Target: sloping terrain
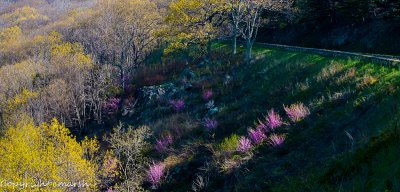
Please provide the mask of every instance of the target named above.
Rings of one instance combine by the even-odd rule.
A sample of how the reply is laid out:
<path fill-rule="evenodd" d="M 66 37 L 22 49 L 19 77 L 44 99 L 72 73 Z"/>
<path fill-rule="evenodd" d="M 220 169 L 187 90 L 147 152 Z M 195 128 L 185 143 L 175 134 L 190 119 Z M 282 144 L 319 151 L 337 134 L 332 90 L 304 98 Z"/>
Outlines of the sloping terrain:
<path fill-rule="evenodd" d="M 123 117 L 123 121 L 128 124 L 148 124 L 154 131 L 154 143 L 170 134 L 174 139 L 173 143 L 164 150 L 154 150 L 152 156 L 165 162 L 169 169 L 168 182 L 159 190 L 176 191 L 186 191 L 192 188 L 192 181 L 197 181 L 207 191 L 303 191 L 357 191 L 374 190 L 381 191 L 398 189 L 398 135 L 397 131 L 399 110 L 399 69 L 382 65 L 344 58 L 336 58 L 304 53 L 292 52 L 255 47 L 254 51 L 255 61 L 250 65 L 242 64 L 241 60 L 230 55 L 230 47 L 226 44 L 222 43 L 213 45 L 213 53 L 210 59 L 205 61 L 188 61 L 176 57 L 166 58 L 167 63 L 174 63 L 174 70 L 182 73 L 168 73 L 168 64 L 162 66 L 154 65 L 156 79 L 138 81 L 134 87 L 142 87 L 136 93 L 139 100 L 137 109 L 133 115 Z M 262 121 L 272 108 L 283 118 L 283 125 L 273 130 L 273 133 L 285 136 L 284 144 L 277 146 L 272 145 L 266 140 L 260 144 L 254 144 L 250 152 L 242 153 L 237 151 L 238 139 L 242 136 L 248 136 L 248 129 L 254 129 L 258 124 L 258 119 Z M 286 115 L 284 107 L 295 103 L 303 103 L 310 111 L 308 116 L 298 121 L 291 121 Z M 173 110 L 174 104 L 170 101 L 183 101 L 184 108 Z M 211 119 L 217 121 L 217 127 L 212 130 L 206 122 Z M 148 90 L 158 90 L 156 96 L 150 100 Z M 212 97 L 206 100 L 203 93 L 212 90 Z"/>
<path fill-rule="evenodd" d="M 382 191 L 400 191 L 399 144 L 400 80 L 399 31 L 400 0 L 336 0 L 263 1 L 167 0 L 0 0 L 0 180 L 0 191 L 195 191 Z M 232 54 L 232 47 L 226 38 L 237 37 L 238 54 Z M 245 47 L 245 40 L 258 42 L 253 48 Z M 334 49 L 343 51 L 323 50 L 317 48 Z"/>

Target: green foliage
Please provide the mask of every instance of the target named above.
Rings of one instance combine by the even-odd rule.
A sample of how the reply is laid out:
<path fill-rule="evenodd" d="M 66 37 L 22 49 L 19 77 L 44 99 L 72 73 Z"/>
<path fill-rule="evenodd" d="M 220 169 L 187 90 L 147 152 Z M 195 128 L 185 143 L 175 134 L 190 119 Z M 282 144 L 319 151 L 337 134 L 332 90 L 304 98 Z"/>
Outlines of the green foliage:
<path fill-rule="evenodd" d="M 236 134 L 234 134 L 230 136 L 223 139 L 223 141 L 217 146 L 218 150 L 222 153 L 227 153 L 236 151 L 237 148 L 239 144 L 239 136 Z"/>

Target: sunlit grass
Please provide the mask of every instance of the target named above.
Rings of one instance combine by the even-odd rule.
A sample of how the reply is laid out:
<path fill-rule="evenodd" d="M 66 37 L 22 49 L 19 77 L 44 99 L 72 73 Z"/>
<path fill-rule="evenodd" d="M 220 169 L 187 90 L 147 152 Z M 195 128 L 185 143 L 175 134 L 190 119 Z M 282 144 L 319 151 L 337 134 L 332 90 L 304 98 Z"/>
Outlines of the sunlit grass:
<path fill-rule="evenodd" d="M 368 177 L 362 170 L 347 173 L 345 181 L 329 181 L 330 183 L 319 184 L 319 178 L 310 177 L 308 181 L 300 179 L 306 175 L 313 175 L 314 171 L 323 174 L 326 166 L 332 166 L 329 159 L 335 158 L 337 162 L 353 164 L 351 158 L 342 160 L 340 154 L 345 152 L 350 158 L 354 149 L 363 149 L 364 144 L 368 144 L 371 138 L 391 130 L 400 112 L 398 87 L 400 83 L 399 77 L 400 73 L 397 68 L 384 66 L 379 64 L 353 59 L 337 57 L 328 57 L 312 54 L 270 49 L 266 49 L 256 45 L 253 52 L 255 60 L 238 73 L 238 89 L 233 92 L 229 92 L 221 98 L 226 104 L 224 108 L 224 115 L 229 115 L 237 110 L 246 111 L 225 120 L 224 124 L 235 124 L 235 122 L 243 122 L 235 132 L 244 133 L 248 126 L 253 126 L 254 121 L 259 114 L 265 113 L 268 108 L 282 109 L 282 103 L 301 102 L 312 105 L 317 101 L 323 101 L 312 109 L 310 119 L 296 128 L 289 134 L 286 149 L 290 153 L 277 159 L 274 154 L 269 152 L 260 154 L 262 158 L 254 161 L 254 167 L 250 169 L 251 173 L 239 181 L 238 188 L 247 186 L 253 183 L 260 183 L 260 178 L 266 179 L 270 177 L 288 178 L 285 182 L 267 183 L 261 182 L 260 186 L 280 186 L 273 189 L 279 191 L 296 191 L 300 189 L 309 190 L 333 189 L 346 191 L 353 190 L 365 190 L 367 186 L 377 183 L 376 189 L 390 189 L 386 185 L 399 185 L 396 180 L 385 181 L 386 177 Z M 374 155 L 370 163 L 354 166 L 361 169 L 359 166 L 367 167 L 369 173 L 373 175 L 382 175 L 386 166 L 391 167 L 390 163 L 400 163 L 392 154 L 388 159 L 383 155 L 379 156 Z M 288 177 L 287 172 L 281 169 L 286 166 L 301 165 L 300 167 L 288 169 L 295 175 Z M 295 84 L 307 84 L 307 89 L 297 89 Z M 216 50 L 224 52 L 231 51 L 225 46 L 221 46 Z M 381 160 L 386 164 L 381 169 L 376 164 Z M 389 147 L 387 152 L 394 153 L 397 149 Z M 336 67 L 330 72 L 323 70 L 333 66 Z M 306 159 L 307 163 L 300 163 L 295 160 Z M 239 54 L 243 54 L 243 48 L 239 48 Z M 312 152 L 309 156 L 301 155 Z M 320 168 L 314 168 L 317 164 Z"/>
<path fill-rule="evenodd" d="M 222 42 L 211 45 L 213 49 L 212 57 L 205 62 L 201 61 L 191 63 L 185 66 L 194 72 L 198 78 L 193 81 L 193 89 L 185 93 L 185 109 L 182 114 L 170 113 L 162 113 L 164 120 L 149 121 L 156 129 L 156 135 L 166 131 L 173 133 L 177 127 L 181 135 L 173 145 L 168 155 L 180 156 L 183 160 L 170 168 L 172 172 L 181 176 L 169 185 L 194 179 L 192 172 L 180 172 L 182 167 L 190 166 L 190 170 L 204 169 L 218 172 L 214 177 L 209 191 L 217 190 L 234 173 L 234 189 L 240 191 L 246 191 L 249 186 L 255 186 L 254 191 L 330 191 L 348 191 L 365 189 L 366 181 L 382 186 L 383 177 L 371 179 L 361 171 L 348 172 L 348 168 L 335 167 L 339 163 L 355 169 L 360 169 L 355 160 L 359 150 L 367 150 L 372 138 L 378 138 L 390 133 L 397 121 L 396 117 L 400 115 L 400 71 L 396 68 L 354 59 L 339 57 L 330 57 L 314 54 L 266 48 L 256 44 L 253 51 L 253 61 L 248 66 L 244 61 L 244 47 L 239 45 L 237 55 L 232 55 L 229 44 Z M 282 116 L 282 125 L 272 133 L 283 137 L 274 139 L 285 141 L 272 146 L 267 138 L 254 145 L 248 130 L 255 130 L 259 119 L 263 119 L 272 108 Z M 219 111 L 211 118 L 218 121 L 218 127 L 209 132 L 205 128 L 204 119 L 208 118 L 203 95 L 205 89 L 211 89 L 213 104 Z M 302 102 L 307 108 L 307 115 L 297 120 L 290 120 L 285 111 L 284 106 Z M 237 151 L 238 138 L 246 137 L 251 140 L 251 148 L 245 153 Z M 386 170 L 365 162 L 361 168 L 367 167 L 372 175 L 377 175 Z M 371 161 L 376 164 L 382 159 L 390 168 L 390 162 L 394 159 L 374 155 Z M 157 109 L 144 109 L 147 115 L 157 117 Z M 175 71 L 173 76 L 168 78 L 169 82 L 179 81 L 179 72 Z M 330 177 L 341 172 L 345 172 L 340 181 Z M 185 191 L 188 187 L 183 185 L 180 189 L 173 188 L 177 191 Z M 183 117 L 174 120 L 177 115 Z M 231 80 L 226 82 L 227 75 Z"/>

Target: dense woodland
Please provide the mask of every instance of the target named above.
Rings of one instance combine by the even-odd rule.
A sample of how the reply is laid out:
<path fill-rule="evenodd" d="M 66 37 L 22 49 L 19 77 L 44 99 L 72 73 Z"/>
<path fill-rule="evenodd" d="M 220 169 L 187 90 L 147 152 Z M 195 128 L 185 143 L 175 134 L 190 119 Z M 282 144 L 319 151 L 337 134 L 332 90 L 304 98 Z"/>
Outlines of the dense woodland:
<path fill-rule="evenodd" d="M 332 1 L 319 1 L 305 0 L 296 2 L 296 15 L 290 22 L 284 23 L 278 23 L 273 26 L 268 26 L 262 29 L 259 37 L 259 41 L 291 45 L 298 45 L 308 47 L 314 47 L 330 49 L 344 50 L 354 52 L 366 52 L 384 54 L 391 54 L 398 55 L 400 49 L 397 45 L 392 43 L 399 40 L 398 31 L 400 30 L 399 17 L 399 1 L 378 1 L 370 0 L 360 1 L 354 0 Z"/>
<path fill-rule="evenodd" d="M 346 58 L 333 58 L 303 53 L 295 53 L 263 48 L 258 42 L 275 43 L 384 54 L 399 54 L 395 40 L 400 40 L 400 0 L 0 0 L 0 180 L 0 190 L 11 191 L 273 191 L 386 191 L 400 190 L 400 182 L 385 174 L 381 180 L 367 177 L 383 170 L 365 172 L 366 167 L 375 167 L 372 163 L 381 161 L 374 155 L 390 151 L 396 154 L 397 118 L 385 119 L 389 113 L 396 117 L 400 111 L 396 100 L 398 84 L 397 69 Z M 385 171 L 391 170 L 395 157 L 388 157 Z M 40 182 L 52 182 L 39 186 L 31 186 Z M 398 175 L 397 169 L 388 175 Z"/>

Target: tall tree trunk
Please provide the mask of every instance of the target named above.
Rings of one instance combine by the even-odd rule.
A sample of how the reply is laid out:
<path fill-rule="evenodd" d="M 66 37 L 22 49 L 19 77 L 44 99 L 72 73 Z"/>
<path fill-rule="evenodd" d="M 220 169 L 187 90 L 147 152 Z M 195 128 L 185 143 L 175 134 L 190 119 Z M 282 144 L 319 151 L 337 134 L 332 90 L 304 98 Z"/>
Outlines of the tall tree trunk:
<path fill-rule="evenodd" d="M 119 66 L 120 75 L 121 87 L 124 92 L 125 90 L 125 83 L 124 70 L 122 64 Z"/>
<path fill-rule="evenodd" d="M 125 91 L 125 73 L 124 68 L 125 60 L 125 56 L 124 51 L 121 52 L 120 63 L 120 78 L 121 82 L 122 90 Z"/>
<path fill-rule="evenodd" d="M 233 55 L 237 54 L 237 29 L 235 25 L 234 24 L 232 25 L 233 27 L 232 43 Z"/>
<path fill-rule="evenodd" d="M 236 55 L 237 53 L 237 39 L 236 35 L 232 37 L 232 43 L 233 55 Z"/>
<path fill-rule="evenodd" d="M 246 40 L 246 64 L 250 64 L 251 59 L 252 55 L 252 44 L 250 39 Z"/>
<path fill-rule="evenodd" d="M 3 131 L 5 131 L 5 125 L 4 114 L 2 114 L 1 110 L 0 113 L 0 134 L 3 134 Z"/>

